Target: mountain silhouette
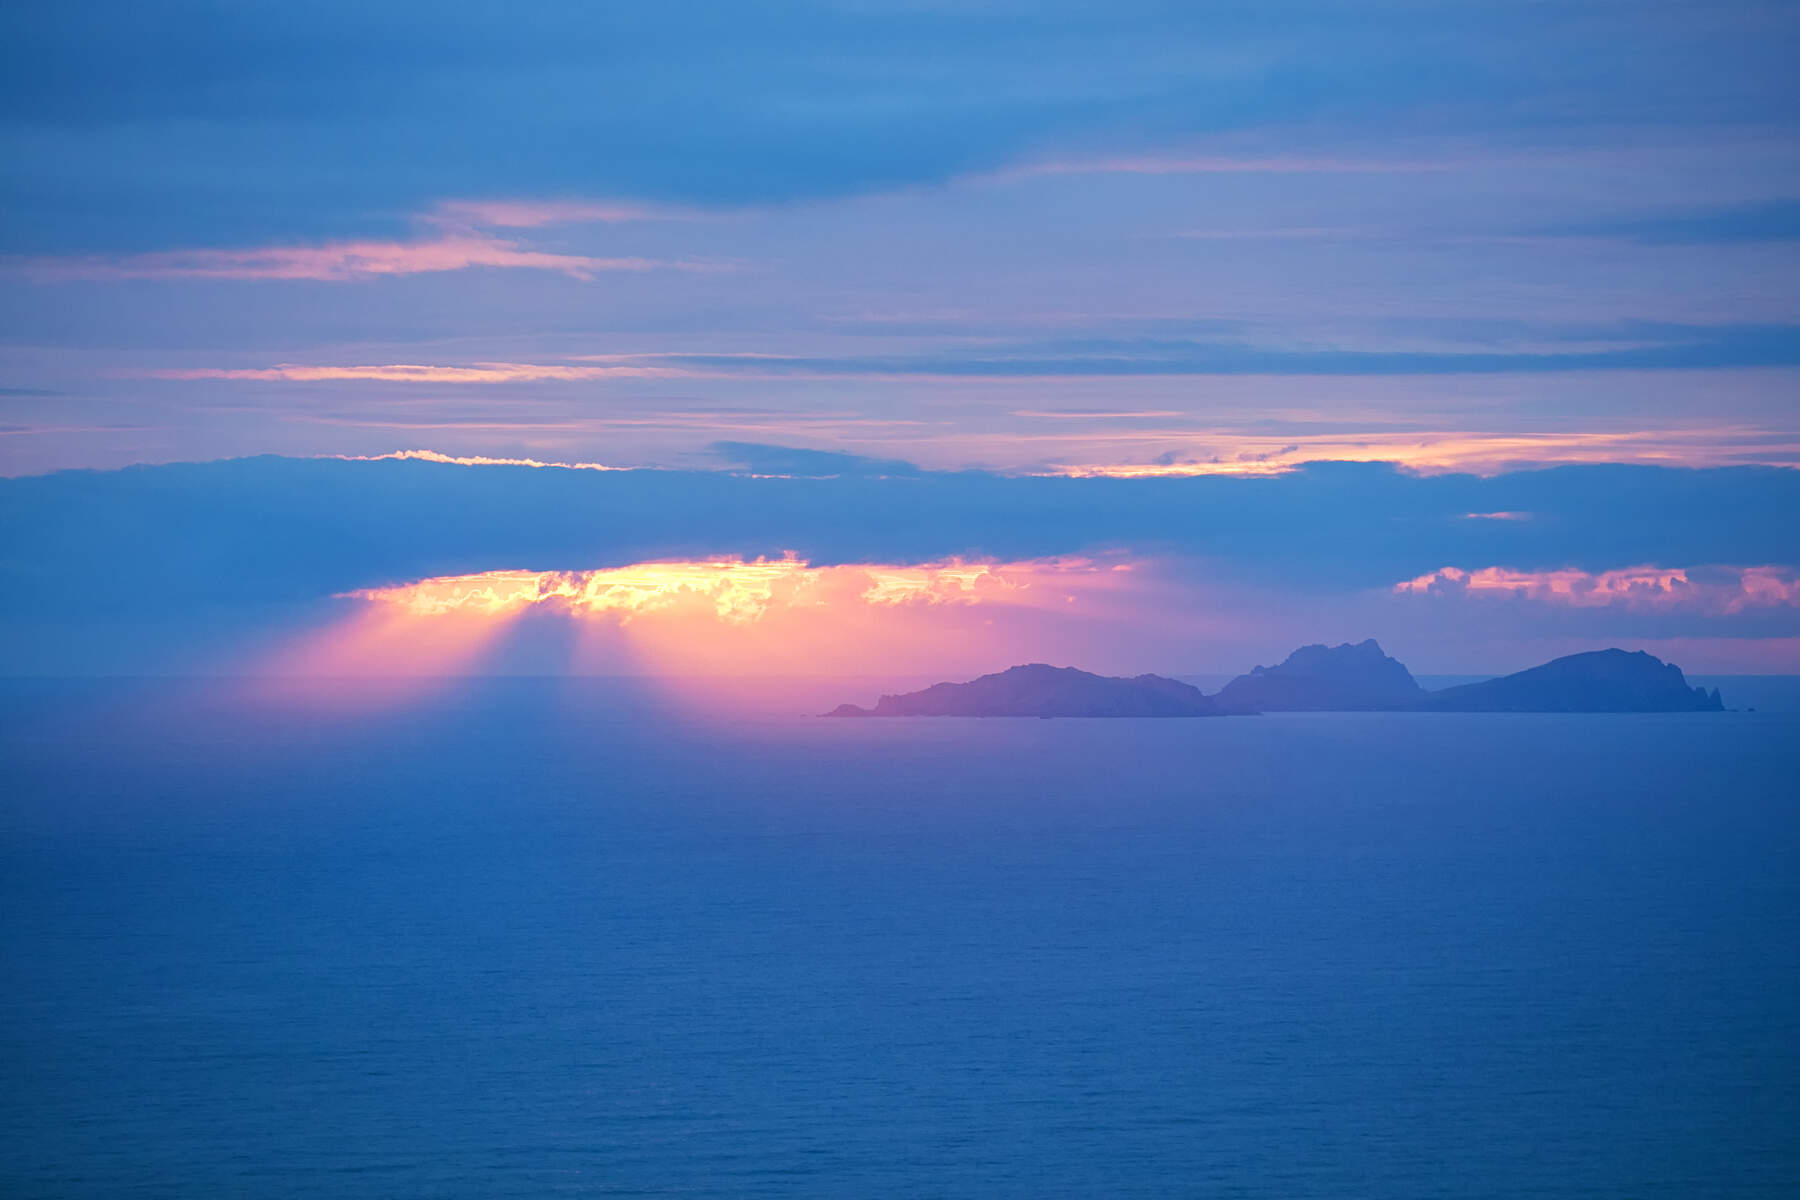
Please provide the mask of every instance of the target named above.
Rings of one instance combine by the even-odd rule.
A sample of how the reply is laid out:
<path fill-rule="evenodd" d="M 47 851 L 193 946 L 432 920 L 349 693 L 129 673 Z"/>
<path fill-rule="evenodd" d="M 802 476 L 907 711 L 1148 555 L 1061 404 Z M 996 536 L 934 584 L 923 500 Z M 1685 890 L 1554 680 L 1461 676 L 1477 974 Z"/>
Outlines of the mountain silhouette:
<path fill-rule="evenodd" d="M 1355 644 L 1304 646 L 1275 667 L 1257 666 L 1210 698 L 1193 686 L 1163 676 L 1111 677 L 1039 663 L 1017 666 L 964 683 L 943 682 L 914 693 L 882 696 L 872 710 L 847 703 L 824 715 L 836 717 L 955 716 L 984 717 L 1193 717 L 1280 711 L 1573 712 L 1655 712 L 1724 711 L 1719 691 L 1689 686 L 1680 668 L 1647 654 L 1614 648 L 1571 655 L 1505 677 L 1429 692 L 1420 687 L 1407 669 L 1371 639 Z"/>
<path fill-rule="evenodd" d="M 1172 679 L 1148 674 L 1130 678 L 1100 676 L 1076 669 L 1036 663 L 1014 667 L 964 683 L 939 683 L 915 693 L 882 696 L 873 710 L 845 704 L 825 715 L 838 717 L 939 716 L 1004 717 L 1192 717 L 1224 715 L 1219 705 L 1196 688 Z"/>
<path fill-rule="evenodd" d="M 1385 654 L 1377 642 L 1373 639 L 1330 647 L 1318 644 L 1301 647 L 1276 667 L 1258 666 L 1230 681 L 1216 697 L 1221 706 L 1237 712 L 1391 710 L 1415 707 L 1427 696 L 1404 665 Z"/>
<path fill-rule="evenodd" d="M 1612 648 L 1562 657 L 1542 665 L 1499 678 L 1428 693 L 1422 707 L 1432 711 L 1485 712 L 1644 712 L 1723 711 L 1720 693 L 1688 685 L 1680 668 L 1641 651 L 1633 652 Z"/>

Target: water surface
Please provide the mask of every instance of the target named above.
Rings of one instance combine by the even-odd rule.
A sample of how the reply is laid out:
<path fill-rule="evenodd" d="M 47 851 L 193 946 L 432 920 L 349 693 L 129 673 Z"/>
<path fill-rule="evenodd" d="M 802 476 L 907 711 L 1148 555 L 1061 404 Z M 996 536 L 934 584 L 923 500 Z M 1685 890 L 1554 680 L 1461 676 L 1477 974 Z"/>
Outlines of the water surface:
<path fill-rule="evenodd" d="M 353 715 L 190 684 L 8 684 L 0 726 L 0 1062 L 0 1191 L 9 1196 L 1089 1195 L 1326 1196 L 1792 1196 L 1800 1174 L 1800 712 L 1640 715 L 1347 714 L 1166 721 L 851 721 L 700 714 L 619 680 L 487 680 Z"/>

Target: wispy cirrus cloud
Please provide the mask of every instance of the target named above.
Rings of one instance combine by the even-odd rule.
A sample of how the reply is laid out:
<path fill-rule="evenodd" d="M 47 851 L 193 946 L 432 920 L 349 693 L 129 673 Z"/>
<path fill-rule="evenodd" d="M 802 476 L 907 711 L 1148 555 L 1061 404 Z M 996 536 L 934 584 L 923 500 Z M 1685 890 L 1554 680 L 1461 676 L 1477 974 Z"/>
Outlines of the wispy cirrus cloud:
<path fill-rule="evenodd" d="M 1295 435 L 1236 430 L 1133 432 L 1110 438 L 1055 439 L 1118 456 L 1113 461 L 1068 459 L 1053 465 L 1054 473 L 1085 477 L 1141 478 L 1285 473 L 1313 461 L 1393 463 L 1421 473 L 1466 472 L 1491 476 L 1517 467 L 1600 462 L 1696 466 L 1800 464 L 1800 438 L 1775 436 L 1753 427 L 1673 428 L 1540 432 L 1469 430 L 1347 429 L 1339 433 Z M 1167 452 L 1147 459 L 1134 452 L 1158 439 L 1204 441 L 1210 452 L 1202 454 Z M 1503 511 L 1467 513 L 1467 519 L 1522 520 L 1527 514 Z"/>
<path fill-rule="evenodd" d="M 174 380 L 216 380 L 314 382 L 361 381 L 438 384 L 488 384 L 548 381 L 582 381 L 621 378 L 651 379 L 704 377 L 698 372 L 681 368 L 642 364 L 593 365 L 481 362 L 464 365 L 398 364 L 344 365 L 279 364 L 265 368 L 178 368 L 142 370 L 130 373 L 135 377 Z"/>
<path fill-rule="evenodd" d="M 1800 198 L 1782 197 L 1756 203 L 1697 210 L 1685 210 L 1602 221 L 1579 222 L 1532 230 L 1539 237 L 1580 237 L 1624 240 L 1651 245 L 1709 245 L 1800 241 Z"/>
<path fill-rule="evenodd" d="M 81 256 L 14 260 L 13 269 L 39 281 L 166 279 L 215 280 L 303 280 L 337 282 L 483 268 L 548 271 L 587 281 L 604 272 L 664 270 L 716 270 L 716 265 L 638 257 L 604 257 L 558 253 L 533 249 L 516 241 L 477 233 L 463 233 L 412 240 L 337 241 L 308 246 L 267 246 L 238 249 L 202 249 L 163 251 L 117 256 Z"/>
<path fill-rule="evenodd" d="M 1074 156 L 1031 160 L 984 174 L 983 178 L 1002 179 L 1052 175 L 1103 174 L 1166 175 L 1210 174 L 1317 174 L 1410 173 L 1452 170 L 1461 164 L 1448 160 L 1412 159 L 1295 154 L 1243 155 L 1168 152 L 1116 155 Z"/>
<path fill-rule="evenodd" d="M 721 270 L 720 264 L 629 256 L 594 256 L 542 250 L 493 230 L 522 230 L 554 225 L 693 219 L 696 214 L 621 202 L 571 200 L 475 199 L 444 201 L 413 218 L 423 234 L 413 239 L 336 240 L 310 245 L 269 245 L 240 248 L 192 248 L 110 256 L 95 255 L 14 259 L 7 264 L 12 270 L 41 281 L 157 279 L 346 281 L 480 268 L 548 271 L 587 281 L 605 272 L 637 272 L 662 269 L 697 271 Z"/>
<path fill-rule="evenodd" d="M 452 200 L 441 203 L 422 219 L 432 223 L 456 227 L 522 229 L 564 224 L 615 223 L 660 220 L 693 220 L 699 215 L 691 210 L 667 209 L 625 202 L 570 200 L 538 200 L 517 198 Z"/>
<path fill-rule="evenodd" d="M 449 389 L 545 388 L 525 411 L 526 392 L 516 391 L 504 420 L 483 406 L 475 417 L 444 393 L 430 394 L 428 407 L 406 412 L 292 412 L 286 420 L 364 428 L 538 431 L 569 439 L 560 460 L 594 453 L 579 439 L 621 430 L 676 439 L 647 461 L 666 462 L 669 448 L 698 430 L 719 441 L 795 444 L 802 453 L 850 451 L 889 460 L 902 456 L 941 467 L 974 466 L 1014 473 L 1133 478 L 1284 473 L 1314 461 L 1388 462 L 1426 473 L 1457 471 L 1491 474 L 1521 466 L 1602 462 L 1695 466 L 1800 465 L 1800 437 L 1779 425 L 1681 420 L 1611 420 L 1552 430 L 1347 415 L 1335 421 L 1222 420 L 1175 409 L 1047 409 L 1002 407 L 1004 420 L 978 407 L 952 418 L 872 420 L 865 410 L 729 409 L 678 407 L 614 408 L 602 414 L 574 409 L 566 384 L 872 378 L 819 371 L 795 371 L 792 360 L 765 355 L 618 354 L 586 356 L 559 362 L 276 364 L 272 366 L 150 368 L 119 372 L 127 378 Z M 463 457 L 488 457 L 492 443 L 439 448 Z M 1476 509 L 1469 515 L 1503 521 L 1505 515 Z"/>
<path fill-rule="evenodd" d="M 563 420 L 370 418 L 325 414 L 295 415 L 297 421 L 420 433 L 532 433 L 579 437 L 661 430 L 682 441 L 698 433 L 813 440 L 856 447 L 856 451 L 722 439 L 711 444 L 711 453 L 734 468 L 768 475 L 917 474 L 921 469 L 911 461 L 865 454 L 882 448 L 947 452 L 1001 474 L 1077 478 L 1156 479 L 1289 474 L 1315 462 L 1391 464 L 1421 475 L 1456 473 L 1491 476 L 1526 467 L 1604 463 L 1698 467 L 1800 464 L 1800 441 L 1771 445 L 1757 440 L 1753 431 L 1654 431 L 1537 435 L 1470 432 L 1428 434 L 1385 431 L 1314 437 L 1279 445 L 1263 434 L 1222 428 L 1203 432 L 1213 452 L 1205 458 L 1143 462 L 1133 452 L 1143 435 L 1045 439 L 1026 434 L 987 434 L 942 429 L 902 420 L 877 420 L 841 414 L 821 418 L 782 413 L 752 415 L 704 411 Z M 423 450 L 362 457 L 413 457 L 469 464 L 515 462 L 507 458 Z M 1458 519 L 1506 526 L 1536 519 L 1530 511 L 1504 510 L 1460 512 Z M 1046 452 L 1067 461 L 1042 462 Z M 1195 437 L 1192 430 L 1162 437 Z M 540 465 L 535 460 L 518 460 L 516 465 Z M 542 465 L 587 465 L 545 461 Z"/>
<path fill-rule="evenodd" d="M 478 456 L 453 456 L 430 450 L 416 449 L 373 455 L 337 455 L 323 456 L 343 461 L 371 462 L 411 460 L 463 466 L 519 466 L 548 469 L 613 471 L 627 469 L 594 462 L 575 462 L 543 461 L 531 458 Z"/>
<path fill-rule="evenodd" d="M 365 379 L 474 383 L 607 377 L 582 373 L 592 368 L 618 375 L 629 370 L 683 378 L 784 377 L 878 381 L 920 379 L 1028 384 L 1065 380 L 1207 376 L 1422 376 L 1539 374 L 1555 372 L 1784 367 L 1800 365 L 1800 325 L 1696 325 L 1640 324 L 1562 346 L 1516 345 L 1497 349 L 1285 346 L 1210 339 L 1072 339 L 1005 346 L 950 346 L 918 354 L 879 355 L 828 353 L 801 355 L 751 351 L 616 353 L 566 356 L 560 363 L 390 364 L 378 365 L 278 364 L 257 374 L 189 374 L 186 378 Z M 580 260 L 637 265 L 617 269 L 647 269 L 660 264 L 644 260 Z"/>

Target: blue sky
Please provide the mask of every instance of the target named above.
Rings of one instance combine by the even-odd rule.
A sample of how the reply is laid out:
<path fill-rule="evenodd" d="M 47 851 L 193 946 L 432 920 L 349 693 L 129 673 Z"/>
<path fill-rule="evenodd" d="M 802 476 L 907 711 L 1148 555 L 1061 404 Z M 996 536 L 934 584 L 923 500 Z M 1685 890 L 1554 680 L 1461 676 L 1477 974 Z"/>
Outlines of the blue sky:
<path fill-rule="evenodd" d="M 1 53 L 0 328 L 0 469 L 10 473 L 267 452 L 372 453 L 401 448 L 693 467 L 712 440 L 756 440 L 1006 470 L 1134 465 L 1296 449 L 1288 458 L 1341 456 L 1349 443 L 1426 465 L 1578 460 L 1793 462 L 1800 453 L 1792 400 L 1800 352 L 1800 146 L 1793 137 L 1800 27 L 1789 4 L 1565 3 L 550 5 L 56 5 L 18 13 Z M 464 368 L 484 362 L 536 368 L 479 382 L 258 379 L 279 366 Z"/>
<path fill-rule="evenodd" d="M 1027 505 L 1041 476 L 1173 475 L 1157 505 L 1219 496 L 1207 479 L 1295 471 L 1280 488 L 1303 496 L 1308 460 L 1385 462 L 1366 478 L 1521 478 L 1560 464 L 1633 464 L 1674 470 L 1800 466 L 1800 138 L 1795 137 L 1800 16 L 1776 3 L 1258 3 L 1254 4 L 861 3 L 604 5 L 79 3 L 33 6 L 12 15 L 0 62 L 0 475 L 249 457 L 377 456 L 403 450 L 675 470 L 636 477 L 652 509 L 658 480 L 736 471 L 894 477 L 976 470 L 1021 523 L 1019 555 L 1044 523 Z M 1358 596 L 1439 569 L 1795 568 L 1791 544 L 1734 542 L 1729 512 L 1766 512 L 1765 474 L 1705 475 L 1713 544 L 1641 537 L 1632 521 L 1679 522 L 1674 500 L 1643 518 L 1625 509 L 1581 551 L 1529 521 L 1400 556 L 1367 551 Z M 1762 639 L 1800 662 L 1792 609 L 1709 610 L 1621 618 L 1644 636 Z M 1151 552 L 1162 527 L 1140 513 L 1041 553 Z M 1592 604 L 1575 614 L 1488 616 L 1494 653 L 1575 618 L 1604 633 Z M 1278 587 L 1219 546 L 1184 547 L 1184 572 Z M 1322 549 L 1279 539 L 1287 581 L 1335 577 Z M 694 552 L 725 553 L 740 542 L 677 505 Z M 90 517 L 112 484 L 84 475 L 55 494 Z M 817 530 L 770 521 L 755 553 L 799 549 Z M 227 532 L 189 523 L 187 556 L 218 559 Z M 901 552 L 875 541 L 830 552 L 862 562 Z M 108 545 L 29 502 L 61 537 Z M 1368 495 L 1332 499 L 1386 529 Z M 936 556 L 981 551 L 930 532 Z M 492 545 L 472 570 L 520 564 Z M 405 573 L 369 560 L 364 587 Z M 51 553 L 16 523 L 8 540 Z M 1717 661 L 1754 661 L 1748 640 Z"/>

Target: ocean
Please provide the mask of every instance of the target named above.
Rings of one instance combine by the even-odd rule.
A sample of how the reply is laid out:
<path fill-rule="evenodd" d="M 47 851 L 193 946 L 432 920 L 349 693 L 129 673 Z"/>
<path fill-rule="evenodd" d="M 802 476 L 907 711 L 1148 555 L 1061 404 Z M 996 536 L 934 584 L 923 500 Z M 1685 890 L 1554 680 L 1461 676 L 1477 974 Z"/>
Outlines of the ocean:
<path fill-rule="evenodd" d="M 362 683 L 274 697 L 229 681 L 14 681 L 0 686 L 0 1064 L 0 1193 L 8 1197 L 1082 1196 L 1333 1197 L 1793 1197 L 1800 1188 L 1800 689 L 1794 680 L 1748 681 L 1757 712 L 1651 715 L 1299 714 L 1196 720 L 822 720 L 803 714 L 875 695 L 869 686 L 737 687 L 727 702 L 615 679 L 480 679 L 389 698 Z"/>

